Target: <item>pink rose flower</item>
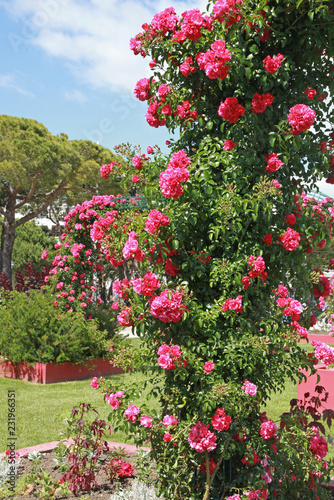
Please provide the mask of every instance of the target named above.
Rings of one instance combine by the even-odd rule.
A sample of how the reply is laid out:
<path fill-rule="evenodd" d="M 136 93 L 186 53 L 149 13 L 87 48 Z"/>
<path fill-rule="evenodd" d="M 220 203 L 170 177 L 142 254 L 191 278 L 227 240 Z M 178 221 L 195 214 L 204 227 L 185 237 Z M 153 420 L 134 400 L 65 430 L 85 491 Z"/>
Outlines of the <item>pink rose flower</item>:
<path fill-rule="evenodd" d="M 170 357 L 169 354 L 165 354 L 160 356 L 157 361 L 161 368 L 165 369 L 166 370 L 175 368 L 175 365 L 173 361 Z"/>
<path fill-rule="evenodd" d="M 282 243 L 284 248 L 289 251 L 292 251 L 297 249 L 299 245 L 300 240 L 300 236 L 298 232 L 290 228 L 288 228 L 286 232 L 280 237 L 279 238 Z"/>
<path fill-rule="evenodd" d="M 173 359 L 181 357 L 181 351 L 180 347 L 176 345 L 172 345 L 170 348 L 170 354 L 173 358 Z"/>
<path fill-rule="evenodd" d="M 143 426 L 147 428 L 152 428 L 152 426 L 153 418 L 149 416 L 145 415 L 143 415 L 140 419 L 140 424 Z"/>
<path fill-rule="evenodd" d="M 168 216 L 163 215 L 162 213 L 155 209 L 153 209 L 148 215 L 148 216 L 145 222 L 145 230 L 149 232 L 149 234 L 152 234 L 158 231 L 161 226 L 166 226 L 169 224 L 169 220 Z"/>
<path fill-rule="evenodd" d="M 167 289 L 159 295 L 149 298 L 150 307 L 150 311 L 153 316 L 161 321 L 165 323 L 169 322 L 173 322 L 175 323 L 180 321 L 184 312 L 185 307 L 182 303 L 183 296 L 179 292 L 173 291 Z"/>
<path fill-rule="evenodd" d="M 121 325 L 126 327 L 131 326 L 134 324 L 132 318 L 131 311 L 131 307 L 127 307 L 121 311 L 119 315 L 118 313 L 117 319 L 118 321 Z"/>
<path fill-rule="evenodd" d="M 203 425 L 199 420 L 195 425 L 190 431 L 188 441 L 191 447 L 198 452 L 211 451 L 217 447 L 216 443 L 217 438 L 213 432 L 209 431 L 209 425 Z"/>
<path fill-rule="evenodd" d="M 159 347 L 158 352 L 159 355 L 164 355 L 169 354 L 170 350 L 170 347 L 168 345 L 164 344 L 163 345 Z"/>
<path fill-rule="evenodd" d="M 229 429 L 232 419 L 229 415 L 226 414 L 224 409 L 222 408 L 217 408 L 216 412 L 215 413 L 212 418 L 211 423 L 214 429 L 220 431 L 225 431 L 229 430 Z"/>
<path fill-rule="evenodd" d="M 315 352 L 314 354 L 315 358 L 319 360 L 326 365 L 328 365 L 334 363 L 334 348 L 329 346 L 322 342 L 313 340 L 312 344 L 315 348 Z"/>
<path fill-rule="evenodd" d="M 132 160 L 132 164 L 138 171 L 142 170 L 142 160 L 139 155 L 135 155 Z"/>
<path fill-rule="evenodd" d="M 173 425 L 175 426 L 179 423 L 178 422 L 177 418 L 171 415 L 166 415 L 163 419 L 162 424 L 166 427 Z"/>
<path fill-rule="evenodd" d="M 283 55 L 279 53 L 277 56 L 272 57 L 268 55 L 263 61 L 265 70 L 272 74 L 276 73 L 276 72 L 281 65 L 283 59 L 285 59 Z"/>
<path fill-rule="evenodd" d="M 266 421 L 261 423 L 261 427 L 259 432 L 262 437 L 267 440 L 270 439 L 276 435 L 276 432 L 278 428 L 277 424 L 275 424 L 272 420 L 268 420 Z"/>
<path fill-rule="evenodd" d="M 261 113 L 265 111 L 268 105 L 270 107 L 273 101 L 273 97 L 270 93 L 261 95 L 257 93 L 253 95 L 252 103 L 252 112 L 255 113 Z"/>
<path fill-rule="evenodd" d="M 241 388 L 246 394 L 253 396 L 257 393 L 257 389 L 256 385 L 252 383 L 247 380 L 245 380 L 245 381 Z"/>
<path fill-rule="evenodd" d="M 289 130 L 293 135 L 297 135 L 304 131 L 308 130 L 313 124 L 315 120 L 316 114 L 314 110 L 303 104 L 298 104 L 290 108 L 288 118 L 289 123 L 293 128 Z"/>
<path fill-rule="evenodd" d="M 221 103 L 218 110 L 218 114 L 224 119 L 228 120 L 230 123 L 234 123 L 239 120 L 239 119 L 245 112 L 245 108 L 239 104 L 238 100 L 234 97 L 227 97 L 225 101 Z"/>
<path fill-rule="evenodd" d="M 209 373 L 214 370 L 215 364 L 213 362 L 207 361 L 204 365 L 204 369 L 205 373 Z"/>
<path fill-rule="evenodd" d="M 328 451 L 328 445 L 326 439 L 322 436 L 320 436 L 318 432 L 312 438 L 310 442 L 309 448 L 312 452 L 313 455 L 320 459 L 324 458 L 327 455 Z"/>
<path fill-rule="evenodd" d="M 265 159 L 268 163 L 266 167 L 265 168 L 265 172 L 272 173 L 278 170 L 279 170 L 280 167 L 284 165 L 284 163 L 280 160 L 278 159 L 277 154 L 278 153 L 270 153 L 269 155 L 265 157 Z"/>
<path fill-rule="evenodd" d="M 242 296 L 240 295 L 235 299 L 226 299 L 224 305 L 222 306 L 222 310 L 225 311 L 229 310 L 233 310 L 239 313 L 242 313 L 243 308 L 242 303 Z"/>
<path fill-rule="evenodd" d="M 92 388 L 97 389 L 99 388 L 98 379 L 97 377 L 93 377 L 92 381 L 90 385 Z"/>
<path fill-rule="evenodd" d="M 132 404 L 130 404 L 128 408 L 124 411 L 124 415 L 129 421 L 133 423 L 136 422 L 137 418 L 137 416 L 140 412 L 140 408 Z"/>
<path fill-rule="evenodd" d="M 141 101 L 145 101 L 149 99 L 151 96 L 150 88 L 151 88 L 150 82 L 148 78 L 142 78 L 142 79 L 138 81 L 135 87 L 134 92 L 135 96 Z"/>
<path fill-rule="evenodd" d="M 114 410 L 118 409 L 118 408 L 120 404 L 120 398 L 123 397 L 124 393 L 123 391 L 117 391 L 119 392 L 108 394 L 105 397 L 106 402 L 111 405 Z"/>

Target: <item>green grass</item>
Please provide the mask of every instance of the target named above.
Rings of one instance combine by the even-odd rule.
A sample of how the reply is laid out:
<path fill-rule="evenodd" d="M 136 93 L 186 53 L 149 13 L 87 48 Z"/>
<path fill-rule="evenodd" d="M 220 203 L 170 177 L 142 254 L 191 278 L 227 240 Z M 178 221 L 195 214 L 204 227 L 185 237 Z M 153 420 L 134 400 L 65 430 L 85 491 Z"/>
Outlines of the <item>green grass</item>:
<path fill-rule="evenodd" d="M 290 402 L 292 399 L 297 397 L 297 384 L 289 380 L 285 381 L 285 385 L 284 389 L 282 393 L 278 392 L 272 393 L 269 402 L 260 409 L 267 412 L 267 416 L 272 420 L 277 423 L 279 423 L 281 414 L 288 411 L 290 407 Z"/>
<path fill-rule="evenodd" d="M 15 390 L 16 402 L 16 422 L 17 448 L 32 446 L 43 443 L 58 440 L 60 432 L 66 427 L 65 420 L 70 416 L 72 408 L 82 402 L 89 403 L 99 411 L 99 418 L 106 419 L 112 408 L 104 402 L 101 390 L 95 390 L 90 387 L 90 380 L 77 381 L 43 385 L 23 381 L 0 378 L 0 451 L 4 451 L 8 448 L 7 443 L 8 432 L 7 427 L 7 396 L 8 390 Z M 142 381 L 146 378 L 140 373 L 113 375 L 113 382 L 119 382 L 119 387 L 136 380 Z M 111 435 L 109 439 L 116 442 L 130 442 L 126 435 L 119 432 Z M 157 408 L 157 403 L 153 398 L 147 402 L 144 393 L 143 398 L 133 402 L 139 406 L 144 402 L 151 408 Z"/>

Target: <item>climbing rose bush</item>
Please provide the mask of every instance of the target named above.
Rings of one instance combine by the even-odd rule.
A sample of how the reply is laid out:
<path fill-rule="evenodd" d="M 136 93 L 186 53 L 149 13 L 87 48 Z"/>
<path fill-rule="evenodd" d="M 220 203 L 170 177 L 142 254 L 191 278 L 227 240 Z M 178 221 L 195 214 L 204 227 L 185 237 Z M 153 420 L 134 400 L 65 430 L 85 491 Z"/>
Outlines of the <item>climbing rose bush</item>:
<path fill-rule="evenodd" d="M 159 412 L 134 404 L 139 388 L 121 387 L 112 382 L 98 382 L 105 394 L 125 393 L 110 410 L 111 423 L 133 437 L 138 445 L 150 439 L 152 459 L 156 461 L 157 489 L 166 498 L 189 500 L 268 498 L 318 499 L 328 495 L 319 485 L 329 479 L 324 436 L 317 438 L 302 416 L 292 412 L 277 422 L 261 408 L 287 377 L 297 380 L 300 367 L 314 373 L 313 358 L 308 356 L 299 340 L 305 338 L 315 312 L 326 307 L 334 314 L 328 287 L 312 261 L 316 249 L 330 239 L 334 213 L 331 199 L 317 200 L 308 194 L 322 176 L 332 182 L 333 69 L 333 14 L 326 3 L 305 1 L 259 2 L 236 0 L 210 2 L 205 13 L 196 7 L 177 14 L 172 6 L 153 16 L 129 42 L 134 55 L 145 57 L 152 75 L 134 83 L 136 97 L 147 104 L 146 121 L 154 129 L 165 125 L 172 134 L 166 155 L 156 147 L 130 150 L 124 145 L 116 150 L 124 156 L 124 171 L 114 166 L 108 175 L 120 175 L 126 182 L 136 176 L 131 188 L 147 205 L 141 208 L 135 203 L 122 213 L 122 204 L 110 199 L 101 215 L 95 203 L 78 209 L 67 219 L 70 229 L 88 237 L 72 246 L 73 260 L 90 261 L 98 273 L 101 260 L 91 261 L 95 248 L 120 273 L 117 287 L 120 299 L 119 320 L 122 325 L 133 325 L 141 338 L 140 353 L 132 367 L 142 370 L 153 383 L 152 395 L 159 397 Z M 65 283 L 59 291 L 70 294 L 69 279 L 77 288 L 83 304 L 96 296 L 89 290 L 80 291 L 80 271 L 63 276 L 69 261 L 63 258 L 57 264 L 57 283 Z M 331 353 L 317 345 L 319 359 L 331 359 Z M 305 88 L 314 90 L 311 100 Z"/>

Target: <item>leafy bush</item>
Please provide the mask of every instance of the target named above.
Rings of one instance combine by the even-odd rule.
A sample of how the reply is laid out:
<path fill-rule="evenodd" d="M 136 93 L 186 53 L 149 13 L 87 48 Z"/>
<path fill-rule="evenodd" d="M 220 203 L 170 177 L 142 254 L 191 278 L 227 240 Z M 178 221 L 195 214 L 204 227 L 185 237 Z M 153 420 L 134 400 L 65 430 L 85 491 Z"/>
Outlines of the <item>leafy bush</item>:
<path fill-rule="evenodd" d="M 43 266 L 45 263 L 41 258 L 42 252 L 46 249 L 50 251 L 49 261 L 56 252 L 54 246 L 57 242 L 56 238 L 51 234 L 45 226 L 39 226 L 33 221 L 29 221 L 16 229 L 14 246 L 13 251 L 13 271 L 22 271 L 25 267 L 26 262 L 28 261 L 32 264 L 36 271 L 42 271 Z"/>
<path fill-rule="evenodd" d="M 42 252 L 46 249 L 50 250 L 49 259 L 50 261 L 56 253 L 54 246 L 57 242 L 56 238 L 51 233 L 46 226 L 39 226 L 33 221 L 29 221 L 15 229 L 15 239 L 12 258 L 13 260 L 13 272 L 21 271 L 26 268 L 26 263 L 30 262 L 33 266 L 36 272 L 42 271 L 43 266 L 45 263 L 41 258 Z M 0 236 L 2 232 L 2 228 L 0 225 Z"/>
<path fill-rule="evenodd" d="M 3 357 L 10 359 L 13 363 L 28 362 L 41 362 L 45 363 L 52 362 L 60 363 L 67 362 L 78 363 L 93 358 L 106 357 L 106 331 L 100 331 L 95 320 L 86 321 L 83 312 L 71 312 L 63 313 L 54 307 L 54 296 L 49 288 L 45 291 L 31 290 L 29 297 L 23 292 L 12 291 L 4 297 L 0 310 L 0 322 L 1 326 L 0 339 L 0 351 Z"/>
<path fill-rule="evenodd" d="M 121 328 L 119 323 L 117 320 L 117 312 L 111 308 L 111 303 L 109 306 L 106 304 L 102 304 L 99 306 L 95 303 L 89 305 L 89 309 L 87 311 L 87 316 L 90 317 L 96 321 L 100 330 L 105 330 L 107 335 L 108 340 L 114 339 L 117 334 Z"/>

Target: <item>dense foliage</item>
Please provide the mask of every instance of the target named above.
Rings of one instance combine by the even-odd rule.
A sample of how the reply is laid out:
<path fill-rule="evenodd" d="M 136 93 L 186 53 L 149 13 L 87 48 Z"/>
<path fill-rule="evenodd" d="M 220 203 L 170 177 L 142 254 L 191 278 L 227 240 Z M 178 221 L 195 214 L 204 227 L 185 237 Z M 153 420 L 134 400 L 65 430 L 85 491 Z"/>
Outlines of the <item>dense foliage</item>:
<path fill-rule="evenodd" d="M 149 438 L 159 474 L 158 487 L 165 498 L 216 500 L 276 499 L 308 499 L 327 498 L 319 484 L 328 480 L 327 443 L 315 425 L 295 411 L 277 423 L 258 410 L 272 390 L 281 391 L 285 377 L 297 380 L 299 367 L 313 369 L 314 355 L 308 356 L 299 341 L 313 322 L 315 308 L 322 308 L 333 287 L 307 256 L 329 240 L 334 213 L 332 200 L 315 201 L 306 194 L 323 175 L 331 182 L 333 137 L 331 131 L 333 123 L 333 14 L 326 2 L 303 0 L 263 1 L 219 0 L 209 3 L 206 15 L 194 8 L 178 16 L 171 6 L 158 14 L 129 42 L 134 54 L 151 57 L 152 78 L 143 78 L 135 86 L 135 96 L 149 104 L 145 119 L 155 128 L 166 125 L 171 132 L 180 127 L 180 139 L 171 142 L 171 153 L 166 157 L 153 147 L 129 157 L 134 168 L 130 176 L 147 203 L 147 210 L 133 210 L 123 216 L 112 199 L 103 196 L 87 202 L 70 214 L 66 221 L 70 235 L 82 233 L 82 242 L 77 261 L 95 246 L 114 267 L 128 271 L 124 278 L 114 282 L 113 290 L 125 301 L 118 318 L 123 326 L 135 326 L 143 341 L 136 367 L 151 375 L 162 405 L 162 416 L 133 405 L 131 391 L 95 380 L 95 387 L 103 386 L 106 402 L 112 406 L 110 420 L 134 434 L 139 443 Z M 77 280 L 70 266 L 66 277 L 58 263 L 52 272 L 60 289 Z M 315 357 L 328 364 L 334 361 L 334 349 L 316 346 Z M 100 168 L 104 179 L 120 173 L 113 164 Z M 70 308 L 67 289 L 62 306 Z M 90 219 L 98 203 L 102 212 Z M 117 151 L 128 156 L 128 146 Z"/>
<path fill-rule="evenodd" d="M 109 353 L 109 343 L 106 331 L 100 331 L 96 321 L 86 321 L 83 312 L 69 313 L 63 314 L 54 307 L 54 297 L 50 290 L 43 291 L 31 290 L 29 296 L 24 292 L 12 292 L 3 294 L 0 310 L 0 348 L 1 356 L 10 360 L 14 363 L 26 362 L 37 363 L 35 362 L 47 363 L 51 362 L 62 363 L 66 362 L 81 363 L 89 359 L 104 357 Z"/>
<path fill-rule="evenodd" d="M 43 226 L 39 226 L 34 221 L 30 221 L 25 224 L 17 228 L 12 257 L 13 261 L 12 271 L 15 273 L 17 271 L 23 271 L 26 263 L 30 262 L 33 266 L 36 272 L 42 271 L 43 265 L 46 263 L 41 260 L 42 253 L 45 249 L 49 249 L 51 253 L 55 254 L 56 253 L 53 248 L 56 243 L 56 238 Z"/>

